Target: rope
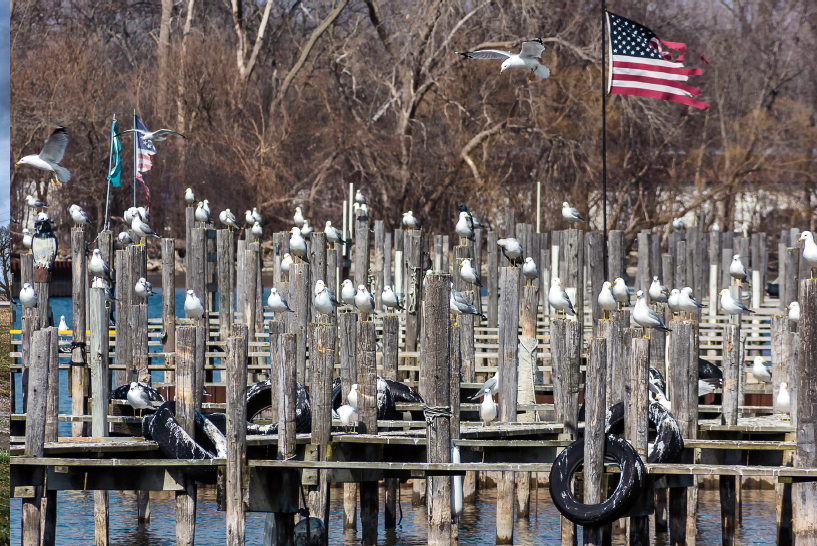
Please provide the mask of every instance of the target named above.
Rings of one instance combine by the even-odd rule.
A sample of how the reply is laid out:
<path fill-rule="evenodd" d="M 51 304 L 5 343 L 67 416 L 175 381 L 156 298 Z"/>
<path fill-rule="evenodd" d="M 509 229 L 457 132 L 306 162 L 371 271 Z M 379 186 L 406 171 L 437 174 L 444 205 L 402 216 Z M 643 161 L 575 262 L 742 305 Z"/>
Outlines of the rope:
<path fill-rule="evenodd" d="M 434 418 L 444 417 L 447 418 L 451 418 L 452 416 L 451 406 L 424 406 L 423 410 L 425 419 L 427 425 L 431 425 Z"/>

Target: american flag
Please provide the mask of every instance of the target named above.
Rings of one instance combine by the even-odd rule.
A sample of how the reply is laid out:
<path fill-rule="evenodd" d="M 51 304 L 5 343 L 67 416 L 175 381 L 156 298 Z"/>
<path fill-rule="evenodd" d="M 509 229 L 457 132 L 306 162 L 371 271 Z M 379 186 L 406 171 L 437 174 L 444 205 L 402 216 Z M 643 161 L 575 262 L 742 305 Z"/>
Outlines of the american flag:
<path fill-rule="evenodd" d="M 150 171 L 153 166 L 151 156 L 156 154 L 156 150 L 152 142 L 148 140 L 144 140 L 142 134 L 137 132 L 136 134 L 137 138 L 136 165 L 136 179 L 142 183 L 143 188 L 146 198 L 148 210 L 149 208 L 150 192 L 143 178 L 140 173 Z M 147 128 L 138 116 L 134 116 L 136 129 L 142 130 L 147 132 Z"/>
<path fill-rule="evenodd" d="M 609 78 L 609 92 L 613 94 L 634 95 L 671 101 L 702 109 L 708 108 L 708 104 L 691 98 L 700 95 L 700 90 L 683 83 L 691 76 L 702 74 L 702 69 L 684 69 L 682 62 L 684 55 L 680 55 L 674 62 L 670 53 L 662 49 L 662 45 L 676 51 L 688 51 L 685 44 L 660 40 L 651 30 L 638 23 L 608 12 L 607 23 L 610 55 Z M 702 54 L 701 59 L 708 63 Z"/>

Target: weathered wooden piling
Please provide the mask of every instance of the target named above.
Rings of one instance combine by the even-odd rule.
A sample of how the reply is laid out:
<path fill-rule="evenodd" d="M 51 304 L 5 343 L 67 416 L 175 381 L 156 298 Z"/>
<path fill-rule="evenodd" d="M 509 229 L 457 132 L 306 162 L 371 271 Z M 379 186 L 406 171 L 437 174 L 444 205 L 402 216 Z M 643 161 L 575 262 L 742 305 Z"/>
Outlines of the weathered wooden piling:
<path fill-rule="evenodd" d="M 494 231 L 489 231 L 487 235 L 487 282 L 488 296 L 487 311 L 488 327 L 493 328 L 498 326 L 498 302 L 499 296 L 498 292 L 499 280 L 498 278 L 499 250 L 497 243 L 498 238 L 498 233 Z"/>
<path fill-rule="evenodd" d="M 341 368 L 340 372 L 342 389 L 342 402 L 347 404 L 347 397 L 352 385 L 357 382 L 357 363 L 356 359 L 357 337 L 357 314 L 345 311 L 338 316 L 339 330 L 340 360 Z M 357 483 L 343 483 L 344 498 L 344 514 L 343 521 L 344 529 L 356 529 L 357 525 Z"/>
<path fill-rule="evenodd" d="M 73 415 L 86 415 L 88 407 L 85 350 L 86 338 L 86 306 L 87 262 L 85 250 L 85 230 L 81 227 L 71 230 L 72 282 L 72 324 L 71 381 L 71 395 L 72 401 L 71 410 Z M 71 424 L 72 436 L 87 436 L 88 428 L 87 423 L 81 422 L 75 422 Z"/>
<path fill-rule="evenodd" d="M 175 418 L 181 428 L 191 436 L 195 438 L 195 424 L 196 346 L 197 336 L 196 327 L 182 327 L 177 330 L 176 363 L 176 407 Z M 195 524 L 197 500 L 197 488 L 195 482 L 190 479 L 185 479 L 185 490 L 176 492 L 175 498 L 176 518 L 176 543 L 181 546 L 192 546 L 195 541 Z"/>
<path fill-rule="evenodd" d="M 362 284 L 369 288 L 368 277 L 370 262 L 370 256 L 369 252 L 371 235 L 368 217 L 362 212 L 357 212 L 354 221 L 354 236 L 355 240 L 354 245 L 354 282 L 356 287 Z"/>
<path fill-rule="evenodd" d="M 417 344 L 420 333 L 420 317 L 422 297 L 422 285 L 423 273 L 422 264 L 423 235 L 421 230 L 408 230 L 404 236 L 404 244 L 406 256 L 407 282 L 407 290 L 405 300 L 406 313 L 405 342 L 406 352 L 413 352 L 417 350 Z"/>
<path fill-rule="evenodd" d="M 231 330 L 234 319 L 234 293 L 232 283 L 232 271 L 234 267 L 233 256 L 233 238 L 232 231 L 225 229 L 217 230 L 217 256 L 218 262 L 217 266 L 218 284 L 219 330 L 222 340 L 228 339 L 231 334 Z"/>
<path fill-rule="evenodd" d="M 598 320 L 602 318 L 602 310 L 598 303 L 598 296 L 605 281 L 604 276 L 604 268 L 603 257 L 604 245 L 603 234 L 598 232 L 589 232 L 585 234 L 586 250 L 586 255 L 585 260 L 591 288 L 590 289 L 589 305 L 591 310 L 592 324 L 596 325 Z M 544 268 L 544 264 L 537 264 L 541 279 L 541 276 Z M 541 290 L 547 290 L 550 285 L 541 285 Z"/>
<path fill-rule="evenodd" d="M 133 368 L 135 372 L 135 379 L 130 379 L 150 384 L 151 380 L 148 368 L 149 359 L 148 350 L 148 333 L 147 328 L 148 322 L 147 299 L 136 294 L 135 286 L 139 279 L 146 277 L 147 271 L 146 263 L 147 257 L 146 247 L 139 245 L 129 245 L 131 273 L 130 278 L 133 285 L 127 291 L 130 298 L 129 302 L 131 307 L 130 314 L 130 327 L 133 340 Z"/>
<path fill-rule="evenodd" d="M 331 323 L 314 323 L 312 331 L 311 356 L 310 360 L 311 372 L 311 383 L 310 394 L 312 410 L 311 448 L 317 451 L 317 460 L 328 461 L 328 446 L 331 439 L 332 387 L 335 347 L 335 330 Z M 329 492 L 328 471 L 322 469 L 316 473 L 314 482 L 309 483 L 309 505 L 310 513 L 323 520 L 327 525 L 329 516 Z"/>
<path fill-rule="evenodd" d="M 475 381 L 475 360 L 474 327 L 475 317 L 471 315 L 463 315 L 458 318 L 460 351 L 462 362 L 462 370 L 463 380 L 468 382 Z M 475 295 L 479 288 L 475 285 L 467 289 L 466 283 L 461 277 L 461 264 L 464 259 L 472 259 L 472 246 L 455 246 L 454 251 L 454 264 L 452 277 L 455 289 L 461 292 L 469 303 L 476 303 Z M 477 268 L 472 262 L 472 267 Z"/>
<path fill-rule="evenodd" d="M 294 321 L 288 331 L 296 334 L 297 343 L 296 354 L 297 381 L 306 385 L 306 357 L 308 314 L 312 299 L 311 295 L 312 291 L 309 275 L 309 265 L 302 263 L 290 265 L 290 280 L 291 298 L 289 302 L 290 306 L 294 311 Z"/>
<path fill-rule="evenodd" d="M 359 423 L 363 432 L 367 434 L 377 434 L 376 340 L 375 323 L 371 321 L 363 322 L 359 321 L 357 327 L 357 340 L 356 355 L 358 374 L 358 405 Z M 377 481 L 364 481 L 359 484 L 360 493 L 362 544 L 366 546 L 374 546 L 377 542 L 377 526 L 379 503 Z"/>
<path fill-rule="evenodd" d="M 450 365 L 449 291 L 450 274 L 434 274 L 426 277 L 426 291 L 423 313 L 424 327 L 422 345 L 425 359 L 424 364 L 426 379 L 426 403 L 430 409 L 425 413 L 429 423 L 426 430 L 428 462 L 446 463 L 451 462 L 451 437 L 450 422 L 452 408 L 451 404 Z M 429 517 L 428 524 L 428 545 L 451 545 L 451 478 L 447 476 L 433 476 L 428 478 Z"/>
<path fill-rule="evenodd" d="M 58 331 L 56 327 L 50 327 L 45 329 L 50 332 L 48 358 L 39 364 L 47 367 L 49 377 L 48 378 L 45 437 L 45 442 L 58 442 L 59 386 L 59 380 Z M 41 523 L 42 541 L 43 546 L 53 546 L 55 541 L 57 514 L 57 490 L 45 490 L 43 494 L 42 509 L 43 518 Z"/>
<path fill-rule="evenodd" d="M 536 322 L 538 306 L 538 288 L 535 284 L 522 287 L 522 298 L 520 312 L 520 320 L 522 328 L 522 333 L 519 340 L 518 369 L 518 389 L 517 400 L 519 404 L 531 405 L 536 403 L 534 388 L 536 383 L 537 365 L 537 353 L 538 341 L 536 337 Z M 530 507 L 530 472 L 517 472 L 516 480 L 517 518 L 528 518 Z M 525 422 L 534 422 L 536 417 L 536 412 L 528 411 L 518 414 L 518 421 Z"/>
<path fill-rule="evenodd" d="M 50 314 L 50 288 L 52 277 L 51 271 L 47 268 L 43 266 L 34 266 L 34 287 L 38 300 L 35 312 L 38 316 L 41 327 L 46 327 L 51 325 Z"/>
<path fill-rule="evenodd" d="M 226 483 L 226 542 L 228 546 L 243 546 L 245 539 L 245 516 L 243 495 L 246 461 L 246 401 L 247 381 L 248 325 L 236 324 L 230 327 L 230 335 L 227 341 L 227 356 L 226 360 L 227 418 L 226 430 L 227 448 Z"/>
<path fill-rule="evenodd" d="M 162 350 L 165 354 L 174 353 L 176 332 L 175 297 L 175 238 L 163 238 L 161 242 L 162 254 L 162 324 L 165 334 L 162 340 Z M 165 371 L 165 383 L 175 382 L 175 371 Z M 175 366 L 175 357 L 165 357 L 165 364 Z"/>
<path fill-rule="evenodd" d="M 395 315 L 388 315 L 383 318 L 383 333 L 382 337 L 383 351 L 382 364 L 383 370 L 382 374 L 384 379 L 398 381 L 398 354 L 399 332 L 399 318 Z M 384 484 L 385 492 L 384 523 L 385 529 L 392 529 L 396 527 L 397 507 L 397 489 L 399 485 L 399 478 L 386 478 Z"/>
<path fill-rule="evenodd" d="M 800 281 L 799 292 L 800 316 L 798 334 L 800 343 L 795 376 L 797 384 L 796 415 L 796 433 L 797 445 L 794 462 L 796 468 L 817 467 L 817 401 L 814 392 L 817 381 L 817 307 L 817 279 L 804 279 Z M 817 481 L 801 481 L 793 484 L 793 514 L 794 524 L 793 531 L 795 544 L 817 544 L 817 512 L 814 508 L 817 504 Z"/>
<path fill-rule="evenodd" d="M 631 342 L 630 357 L 627 361 L 627 380 L 625 384 L 625 437 L 636 450 L 646 464 L 648 445 L 648 421 L 646 407 L 644 401 L 648 399 L 648 376 L 650 344 L 650 340 L 643 338 L 634 338 Z M 651 490 L 642 492 L 640 502 L 636 502 L 630 513 L 628 529 L 629 538 L 628 543 L 632 546 L 649 544 L 649 515 L 652 511 L 652 507 L 649 497 L 653 494 Z"/>
<path fill-rule="evenodd" d="M 739 414 L 739 404 L 741 361 L 740 324 L 729 324 L 724 327 L 723 336 L 723 386 L 721 424 L 737 427 Z M 737 501 L 736 496 L 736 476 L 720 475 L 719 480 L 719 486 L 721 510 L 722 544 L 729 546 L 735 543 Z M 736 465 L 741 463 L 741 450 L 723 450 L 718 459 L 720 464 Z M 741 439 L 742 434 L 726 432 L 718 436 L 719 439 L 736 441 Z"/>
<path fill-rule="evenodd" d="M 584 485 L 584 504 L 597 504 L 603 500 L 604 455 L 605 447 L 605 400 L 607 360 L 606 339 L 602 337 L 595 337 L 588 340 L 587 357 L 587 366 L 584 396 L 585 406 Z M 602 526 L 583 526 L 583 545 L 602 546 Z"/>
<path fill-rule="evenodd" d="M 188 284 L 187 288 L 194 290 L 197 297 L 201 300 L 205 311 L 204 318 L 208 317 L 210 309 L 207 295 L 206 276 L 206 236 L 207 230 L 204 228 L 193 228 L 191 231 L 191 237 L 189 240 L 189 247 L 190 259 L 189 264 L 191 269 L 188 272 Z M 207 319 L 199 322 L 199 325 L 206 326 Z"/>
<path fill-rule="evenodd" d="M 245 298 L 242 305 L 244 311 L 243 315 L 244 321 L 248 328 L 248 341 L 255 341 L 256 335 L 256 323 L 255 318 L 257 311 L 256 285 L 260 282 L 257 264 L 260 257 L 260 244 L 254 242 L 248 244 L 244 254 L 244 280 L 243 285 Z M 248 374 L 248 380 L 253 381 L 255 374 Z"/>
<path fill-rule="evenodd" d="M 313 233 L 310 237 L 309 255 L 310 265 L 310 283 L 313 288 L 315 283 L 319 280 L 323 280 L 327 286 L 334 290 L 334 287 L 328 283 L 326 279 L 327 259 L 326 234 L 322 233 Z M 316 321 L 319 314 L 314 306 L 314 298 L 310 296 L 310 302 L 309 306 L 312 319 Z"/>
<path fill-rule="evenodd" d="M 108 400 L 110 385 L 108 369 L 109 365 L 108 317 L 104 289 L 100 288 L 91 288 L 90 293 L 90 302 L 89 347 L 88 356 L 90 371 L 92 411 L 92 422 L 91 433 L 94 438 L 108 437 Z M 109 490 L 94 490 L 94 501 L 95 541 L 96 546 L 107 546 L 109 539 Z"/>
<path fill-rule="evenodd" d="M 236 320 L 239 322 L 245 322 L 245 312 L 246 292 L 244 284 L 245 282 L 245 260 L 247 241 L 243 239 L 237 240 L 236 259 Z M 276 281 L 276 285 L 284 296 L 289 300 L 289 293 L 286 283 L 279 284 L 280 281 Z M 286 238 L 286 244 L 288 249 L 288 238 Z"/>
<path fill-rule="evenodd" d="M 131 280 L 130 254 L 127 249 L 116 251 L 116 260 L 117 280 L 116 287 L 117 309 L 116 318 L 117 324 L 128 328 L 130 324 L 130 313 L 131 309 L 128 298 L 128 287 L 133 288 L 134 284 Z M 125 335 L 121 336 L 117 335 L 115 341 L 115 364 L 124 366 L 124 370 L 115 370 L 114 375 L 114 383 L 118 386 L 130 383 L 132 379 L 133 353 L 133 343 L 132 336 Z"/>
<path fill-rule="evenodd" d="M 800 268 L 800 261 L 801 251 L 799 247 L 786 248 L 785 257 L 785 291 L 780 293 L 782 303 L 784 307 L 789 305 L 791 302 L 798 301 L 798 297 Z"/>
<path fill-rule="evenodd" d="M 648 229 L 641 231 L 637 236 L 637 248 L 639 259 L 637 265 L 637 275 L 639 280 L 639 284 L 635 288 L 644 292 L 644 298 L 648 305 L 651 302 L 649 294 L 649 289 L 652 279 L 651 263 L 649 258 L 651 250 L 651 231 Z"/>
<path fill-rule="evenodd" d="M 286 333 L 279 336 L 279 346 L 275 349 L 281 352 L 281 365 L 279 377 L 278 414 L 278 446 L 277 459 L 282 460 L 288 460 L 296 455 L 295 404 L 295 397 L 297 376 L 296 361 L 292 357 L 295 353 L 297 342 L 297 335 L 293 333 Z M 267 519 L 274 520 L 274 541 L 270 541 L 271 544 L 292 544 L 294 539 L 294 513 L 277 512 Z"/>
<path fill-rule="evenodd" d="M 622 230 L 611 230 L 608 234 L 608 273 L 607 278 L 611 283 L 616 278 L 623 278 L 626 271 L 626 255 L 625 251 L 626 247 L 625 234 Z M 609 350 L 609 342 L 608 344 L 608 352 Z"/>

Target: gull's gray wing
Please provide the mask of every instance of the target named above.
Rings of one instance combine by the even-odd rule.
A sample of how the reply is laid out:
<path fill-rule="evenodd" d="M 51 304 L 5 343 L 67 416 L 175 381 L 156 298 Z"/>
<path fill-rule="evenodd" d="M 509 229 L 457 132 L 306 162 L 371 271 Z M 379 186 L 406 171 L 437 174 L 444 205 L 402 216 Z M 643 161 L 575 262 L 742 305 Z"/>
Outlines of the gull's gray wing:
<path fill-rule="evenodd" d="M 562 296 L 568 303 L 570 309 L 575 315 L 575 311 L 573 307 L 572 302 L 569 297 L 569 296 L 565 290 L 560 286 Z"/>
<path fill-rule="evenodd" d="M 334 292 L 334 291 L 327 287 L 325 287 L 325 289 L 329 295 L 330 301 L 334 307 L 339 307 L 342 305 L 338 301 Z"/>
<path fill-rule="evenodd" d="M 58 163 L 62 160 L 68 141 L 68 137 L 66 129 L 63 127 L 57 127 L 52 133 L 50 137 L 45 141 L 44 146 L 39 155 L 40 158 L 54 163 Z"/>
<path fill-rule="evenodd" d="M 187 139 L 187 137 L 181 134 L 168 129 L 159 129 L 153 133 L 155 138 L 155 136 L 160 136 L 171 135 L 181 137 Z"/>
<path fill-rule="evenodd" d="M 584 221 L 584 220 L 577 209 L 575 208 L 570 208 L 570 211 L 573 216 L 582 221 Z"/>
<path fill-rule="evenodd" d="M 514 55 L 510 52 L 499 50 L 487 49 L 489 50 L 481 50 L 470 52 L 471 51 L 463 52 L 456 52 L 460 55 L 467 58 L 482 60 L 506 59 Z"/>
<path fill-rule="evenodd" d="M 491 391 L 496 383 L 497 382 L 496 375 L 486 381 L 477 393 L 472 397 L 468 400 L 476 400 L 483 394 Z"/>
<path fill-rule="evenodd" d="M 535 39 L 535 40 L 523 42 L 520 53 L 520 57 L 526 57 L 539 58 L 541 54 L 545 49 L 545 47 L 541 39 Z"/>

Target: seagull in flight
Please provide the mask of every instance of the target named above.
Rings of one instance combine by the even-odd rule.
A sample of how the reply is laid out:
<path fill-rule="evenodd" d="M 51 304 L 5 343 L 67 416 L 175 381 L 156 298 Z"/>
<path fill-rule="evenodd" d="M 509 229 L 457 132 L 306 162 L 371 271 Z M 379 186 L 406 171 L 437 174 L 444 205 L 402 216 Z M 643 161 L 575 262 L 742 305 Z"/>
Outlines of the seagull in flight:
<path fill-rule="evenodd" d="M 116 136 L 129 133 L 139 133 L 142 135 L 142 139 L 146 141 L 153 141 L 157 142 L 166 140 L 166 136 L 177 136 L 186 139 L 188 138 L 181 134 L 165 128 L 152 132 L 140 129 L 129 129 L 121 132 Z"/>
<path fill-rule="evenodd" d="M 528 82 L 532 82 L 535 76 L 545 79 L 549 77 L 550 73 L 549 69 L 537 60 L 545 49 L 542 40 L 537 38 L 535 40 L 523 42 L 520 53 L 516 54 L 501 50 L 490 49 L 473 51 L 459 52 L 456 53 L 466 58 L 482 60 L 493 60 L 504 59 L 501 65 L 500 75 L 509 68 L 524 68 L 530 70 Z"/>
<path fill-rule="evenodd" d="M 17 165 L 25 164 L 51 173 L 56 181 L 57 185 L 70 180 L 70 171 L 58 164 L 63 158 L 68 141 L 68 135 L 65 127 L 57 127 L 45 142 L 42 151 L 37 155 L 30 155 L 22 157 L 17 163 Z"/>

